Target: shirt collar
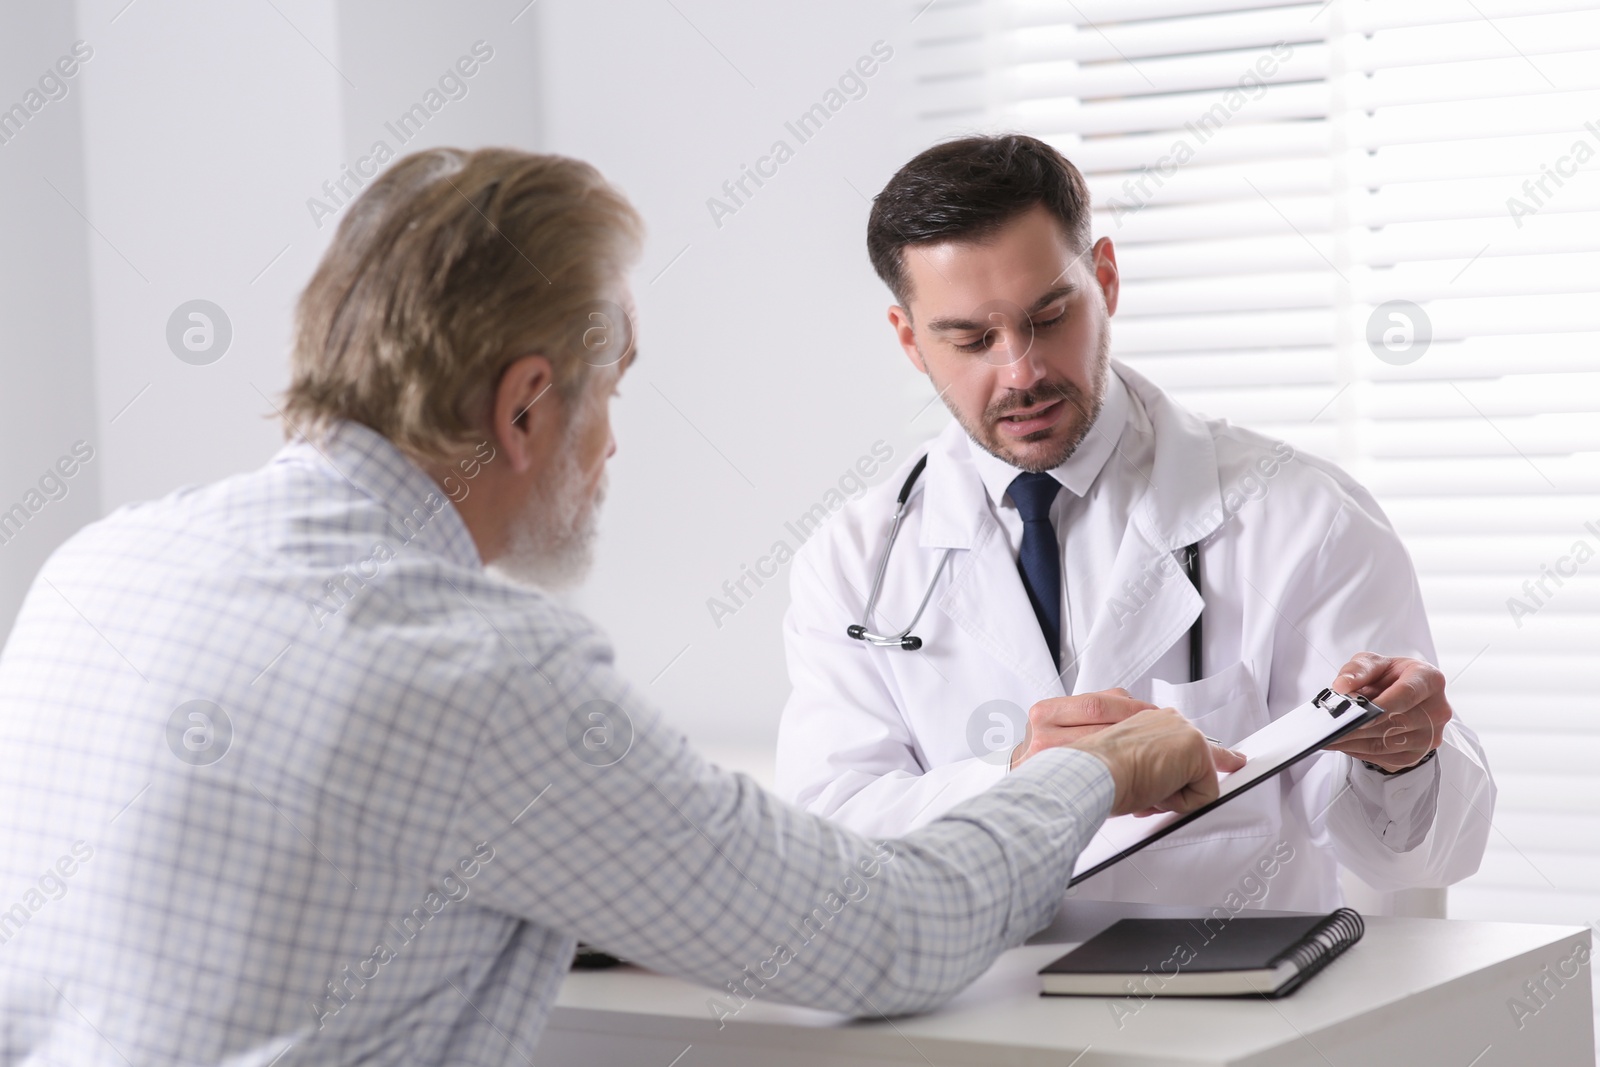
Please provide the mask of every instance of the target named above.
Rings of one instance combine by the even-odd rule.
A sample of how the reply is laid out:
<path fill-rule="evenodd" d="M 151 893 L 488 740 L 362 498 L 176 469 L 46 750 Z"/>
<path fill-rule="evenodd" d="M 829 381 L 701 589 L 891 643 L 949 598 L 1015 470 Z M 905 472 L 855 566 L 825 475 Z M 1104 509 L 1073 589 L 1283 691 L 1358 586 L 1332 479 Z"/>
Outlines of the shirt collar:
<path fill-rule="evenodd" d="M 1063 486 L 1081 498 L 1086 494 L 1115 449 L 1129 418 L 1130 404 L 1126 387 L 1114 369 L 1108 369 L 1106 391 L 1099 415 L 1080 445 L 1068 459 L 1048 472 Z M 1022 470 L 991 454 L 968 436 L 968 445 L 975 466 L 994 506 L 1001 506 L 1011 483 Z"/>
<path fill-rule="evenodd" d="M 301 458 L 332 471 L 375 500 L 391 516 L 390 523 L 397 530 L 417 530 L 410 538 L 460 566 L 477 569 L 483 566 L 475 541 L 460 514 L 435 481 L 386 437 L 361 423 L 343 420 L 336 422 L 319 445 L 297 436 L 280 453 L 280 458 Z"/>

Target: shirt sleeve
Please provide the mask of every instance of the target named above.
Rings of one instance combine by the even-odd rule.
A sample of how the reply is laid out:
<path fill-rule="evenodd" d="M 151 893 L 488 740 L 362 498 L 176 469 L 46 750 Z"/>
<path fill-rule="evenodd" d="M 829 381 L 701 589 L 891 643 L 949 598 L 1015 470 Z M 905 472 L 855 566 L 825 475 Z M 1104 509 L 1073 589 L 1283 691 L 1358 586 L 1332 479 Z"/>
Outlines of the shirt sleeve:
<path fill-rule="evenodd" d="M 1437 810 L 1439 785 L 1441 781 L 1437 756 L 1423 765 L 1395 775 L 1385 775 L 1366 766 L 1356 759 L 1351 759 L 1348 780 L 1368 825 L 1385 847 L 1396 853 L 1409 852 L 1422 842 L 1431 826 Z"/>
<path fill-rule="evenodd" d="M 1040 754 L 984 795 L 959 805 L 944 818 L 899 839 L 874 841 L 782 803 L 746 778 L 711 766 L 612 668 L 610 650 L 599 640 L 585 638 L 527 669 L 507 672 L 506 698 L 481 731 L 457 820 L 463 846 L 488 841 L 495 859 L 478 874 L 482 904 L 595 945 L 655 970 L 709 984 L 708 1013 L 721 1021 L 750 999 L 762 998 L 863 1015 L 893 1014 L 933 1007 L 980 975 L 998 954 L 1049 922 L 1063 895 L 1077 855 L 1108 814 L 1114 793 L 1110 772 L 1096 756 L 1068 750 Z"/>

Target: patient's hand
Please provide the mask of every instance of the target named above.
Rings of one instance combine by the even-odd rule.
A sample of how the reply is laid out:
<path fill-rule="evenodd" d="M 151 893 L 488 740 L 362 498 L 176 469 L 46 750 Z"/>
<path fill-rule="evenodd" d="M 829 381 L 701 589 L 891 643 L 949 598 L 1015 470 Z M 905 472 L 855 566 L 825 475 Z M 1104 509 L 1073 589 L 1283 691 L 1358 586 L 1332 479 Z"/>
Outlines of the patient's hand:
<path fill-rule="evenodd" d="M 1037 752 L 1073 743 L 1104 729 L 1154 705 L 1131 698 L 1126 690 L 1118 688 L 1101 692 L 1045 699 L 1038 702 L 1029 710 L 1029 724 L 1027 736 L 1013 751 L 1011 765 L 1015 767 Z"/>
<path fill-rule="evenodd" d="M 1218 797 L 1218 774 L 1239 770 L 1246 761 L 1239 753 L 1208 743 L 1202 733 L 1172 708 L 1148 708 L 1090 735 L 1069 746 L 1093 753 L 1109 766 L 1116 787 L 1111 815 L 1191 811 Z"/>
<path fill-rule="evenodd" d="M 1442 731 L 1454 714 L 1445 695 L 1445 678 L 1435 666 L 1415 659 L 1386 657 L 1364 651 L 1351 658 L 1330 687 L 1341 693 L 1354 693 L 1370 699 L 1388 713 L 1328 746 L 1328 750 L 1343 752 L 1392 772 L 1413 766 L 1442 743 Z"/>

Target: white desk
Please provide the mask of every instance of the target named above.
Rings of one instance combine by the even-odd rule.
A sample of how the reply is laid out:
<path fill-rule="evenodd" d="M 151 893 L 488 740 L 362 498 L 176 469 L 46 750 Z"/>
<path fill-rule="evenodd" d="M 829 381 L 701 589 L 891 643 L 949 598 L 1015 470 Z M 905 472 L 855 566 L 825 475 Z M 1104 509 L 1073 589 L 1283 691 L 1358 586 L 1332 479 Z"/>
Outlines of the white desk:
<path fill-rule="evenodd" d="M 1508 1003 L 1547 963 L 1552 968 L 1590 938 L 1587 928 L 1369 916 L 1365 938 L 1293 995 L 1278 1001 L 1153 999 L 1119 1028 L 1106 998 L 1040 998 L 1036 969 L 1121 915 L 1187 915 L 1194 910 L 1076 901 L 1030 944 L 1008 952 L 979 980 L 936 1013 L 873 1022 L 756 1001 L 719 1031 L 705 1004 L 712 989 L 630 968 L 573 973 L 568 978 L 533 1062 L 541 1066 L 574 1064 L 589 1067 L 862 1067 L 881 1064 L 1084 1067 L 1195 1065 L 1358 1067 L 1393 1064 L 1417 1067 L 1592 1067 L 1595 1063 L 1589 968 L 1584 967 L 1519 1027 Z"/>

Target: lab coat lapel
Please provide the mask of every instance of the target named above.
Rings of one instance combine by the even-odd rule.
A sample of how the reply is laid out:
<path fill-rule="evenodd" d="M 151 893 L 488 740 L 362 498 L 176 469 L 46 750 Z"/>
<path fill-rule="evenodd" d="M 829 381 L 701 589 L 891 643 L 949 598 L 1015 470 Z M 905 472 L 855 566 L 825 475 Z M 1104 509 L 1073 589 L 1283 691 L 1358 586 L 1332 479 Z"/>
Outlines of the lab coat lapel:
<path fill-rule="evenodd" d="M 1190 543 L 1202 542 L 1221 525 L 1223 516 L 1215 444 L 1206 422 L 1174 405 L 1146 379 L 1120 363 L 1113 364 L 1135 400 L 1136 416 L 1154 431 L 1155 449 L 1149 484 L 1133 512 L 1113 565 L 1109 597 L 1101 608 L 1080 651 L 1076 689 L 1079 693 L 1131 686 L 1188 630 L 1204 605 L 1186 576 L 1176 553 Z"/>
<path fill-rule="evenodd" d="M 1052 658 L 1024 588 L 1017 566 L 998 522 L 994 520 L 981 479 L 973 465 L 960 426 L 952 424 L 931 449 L 919 542 L 924 549 L 964 548 L 952 558 L 950 580 L 936 604 L 976 646 L 982 649 L 1006 671 L 1025 682 L 1041 698 L 1065 694 Z"/>
<path fill-rule="evenodd" d="M 1110 594 L 1091 626 L 1088 638 L 1080 649 L 1076 690 L 1081 693 L 1131 686 L 1187 631 L 1203 607 L 1200 595 L 1195 592 L 1175 554 L 1149 543 L 1137 526 L 1130 526 L 1121 544 L 1111 573 Z"/>
<path fill-rule="evenodd" d="M 1015 676 L 1023 680 L 1036 695 L 1035 699 L 1065 695 L 1046 641 L 1023 586 L 1017 566 L 998 524 L 990 517 L 977 545 L 965 557 L 938 606 L 978 645 Z"/>

